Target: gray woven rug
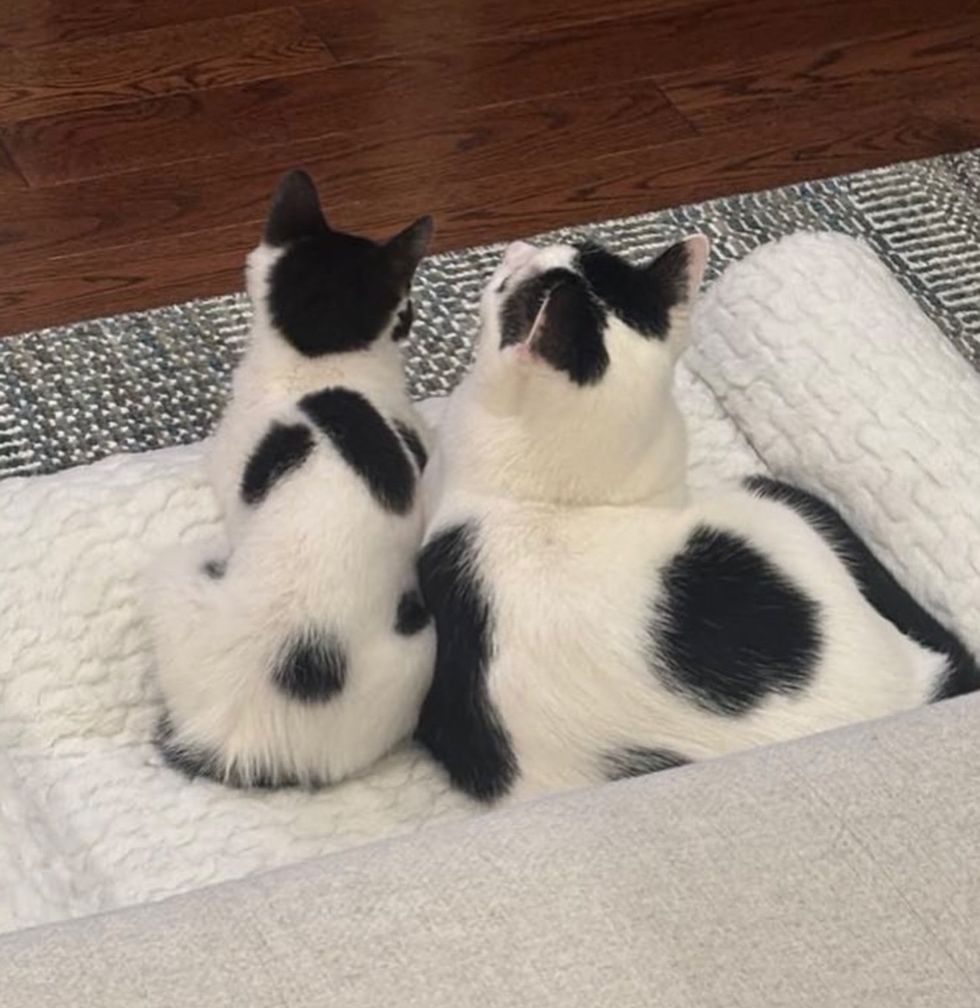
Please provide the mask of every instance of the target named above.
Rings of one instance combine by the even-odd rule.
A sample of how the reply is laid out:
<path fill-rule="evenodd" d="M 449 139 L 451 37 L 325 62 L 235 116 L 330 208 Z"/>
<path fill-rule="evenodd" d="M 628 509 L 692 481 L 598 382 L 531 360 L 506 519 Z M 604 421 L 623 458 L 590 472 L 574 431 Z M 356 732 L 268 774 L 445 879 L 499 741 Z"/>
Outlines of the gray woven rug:
<path fill-rule="evenodd" d="M 123 451 L 132 452 L 195 441 L 208 434 L 225 398 L 230 372 L 244 343 L 249 310 L 243 295 L 232 295 L 38 331 L 0 341 L 0 477 L 51 472 Z M 677 237 L 696 230 L 708 234 L 713 244 L 709 277 L 765 241 L 800 230 L 832 230 L 864 238 L 962 354 L 980 370 L 980 149 L 836 178 L 702 203 L 555 233 L 559 236 L 590 233 L 626 255 L 641 257 Z M 501 248 L 496 245 L 433 256 L 422 265 L 415 285 L 416 323 L 410 343 L 408 367 L 412 393 L 418 397 L 448 392 L 468 363 L 478 293 Z"/>

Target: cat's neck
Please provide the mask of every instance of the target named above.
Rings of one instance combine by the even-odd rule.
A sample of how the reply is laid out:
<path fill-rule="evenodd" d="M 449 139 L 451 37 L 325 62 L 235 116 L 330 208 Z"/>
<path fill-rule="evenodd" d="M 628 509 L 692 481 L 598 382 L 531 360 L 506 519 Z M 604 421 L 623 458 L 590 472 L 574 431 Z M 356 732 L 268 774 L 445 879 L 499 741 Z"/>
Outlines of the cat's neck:
<path fill-rule="evenodd" d="M 578 432 L 538 430 L 530 432 L 514 417 L 497 415 L 465 389 L 460 389 L 448 406 L 439 439 L 446 482 L 465 493 L 573 507 L 639 506 L 678 509 L 688 504 L 686 430 L 678 410 L 668 410 L 659 429 L 637 450 L 625 454 L 586 428 Z"/>
<path fill-rule="evenodd" d="M 390 399 L 394 393 L 404 395 L 404 379 L 399 349 L 390 339 L 380 338 L 368 349 L 310 357 L 302 354 L 286 342 L 275 329 L 256 322 L 252 327 L 248 347 L 236 375 L 236 381 L 292 399 L 331 386 L 341 386 L 359 391 L 372 399 Z"/>

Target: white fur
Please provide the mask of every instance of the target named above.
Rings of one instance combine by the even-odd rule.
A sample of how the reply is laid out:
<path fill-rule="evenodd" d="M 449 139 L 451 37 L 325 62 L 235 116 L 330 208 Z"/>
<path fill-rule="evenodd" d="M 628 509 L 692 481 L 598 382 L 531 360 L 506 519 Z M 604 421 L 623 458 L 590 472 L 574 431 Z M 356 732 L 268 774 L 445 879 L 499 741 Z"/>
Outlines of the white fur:
<path fill-rule="evenodd" d="M 386 331 L 367 350 L 309 358 L 300 354 L 278 334 L 266 311 L 266 276 L 279 251 L 261 244 L 249 258 L 247 280 L 254 311 L 249 347 L 234 377 L 232 396 L 208 451 L 208 473 L 224 519 L 226 538 L 175 550 L 154 571 L 148 597 L 160 688 L 180 745 L 219 752 L 226 769 L 249 780 L 264 767 L 305 782 L 335 781 L 369 765 L 410 732 L 431 673 L 435 636 L 431 626 L 410 637 L 395 634 L 396 607 L 402 592 L 414 586 L 414 561 L 422 529 L 420 493 L 406 516 L 382 510 L 363 481 L 313 426 L 317 446 L 300 468 L 281 479 L 266 499 L 256 506 L 244 505 L 238 489 L 246 462 L 272 421 L 296 422 L 302 419 L 295 403 L 306 394 L 336 385 L 361 392 L 386 419 L 407 422 L 425 437 L 424 428 L 407 398 L 399 350 Z M 325 703 L 303 703 L 285 696 L 272 682 L 270 670 L 278 649 L 293 634 L 307 625 L 326 626 L 342 640 L 348 658 L 343 691 Z M 217 581 L 203 574 L 202 564 L 230 556 L 227 574 Z"/>
<path fill-rule="evenodd" d="M 604 779 L 601 754 L 627 745 L 670 750 L 698 759 L 792 738 L 926 703 L 945 665 L 945 659 L 904 637 L 869 605 L 826 541 L 792 510 L 735 488 L 693 501 L 687 491 L 684 425 L 672 394 L 673 366 L 687 340 L 688 306 L 673 309 L 668 340 L 644 340 L 615 317 L 608 324 L 609 369 L 598 383 L 580 388 L 542 361 L 525 344 L 500 349 L 498 285 L 508 276 L 508 288 L 534 272 L 570 263 L 574 250 L 560 245 L 531 253 L 526 245 L 510 249 L 483 294 L 480 343 L 474 367 L 450 399 L 427 489 L 431 512 L 425 539 L 461 522 L 478 523 L 478 579 L 491 604 L 494 631 L 487 685 L 489 697 L 512 741 L 520 773 L 512 798 L 585 785 Z M 819 606 L 823 646 L 812 683 L 799 693 L 770 696 L 745 715 L 712 714 L 666 686 L 650 671 L 648 629 L 660 570 L 700 522 L 736 533 L 778 564 Z M 700 281 L 707 249 L 704 238 L 689 239 L 692 291 Z"/>

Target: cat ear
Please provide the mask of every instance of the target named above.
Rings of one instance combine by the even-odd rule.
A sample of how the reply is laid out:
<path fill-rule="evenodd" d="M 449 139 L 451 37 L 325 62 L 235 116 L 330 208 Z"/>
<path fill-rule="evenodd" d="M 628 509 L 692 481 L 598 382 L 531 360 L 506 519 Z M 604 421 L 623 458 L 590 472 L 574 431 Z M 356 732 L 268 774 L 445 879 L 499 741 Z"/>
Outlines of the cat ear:
<path fill-rule="evenodd" d="M 384 247 L 387 252 L 397 280 L 404 287 L 408 287 L 419 263 L 427 252 L 434 230 L 434 224 L 431 216 L 424 216 L 389 240 Z"/>
<path fill-rule="evenodd" d="M 299 169 L 288 172 L 281 180 L 272 200 L 264 232 L 264 241 L 271 246 L 282 246 L 301 238 L 317 234 L 330 228 L 322 211 L 316 187 L 308 173 Z"/>
<path fill-rule="evenodd" d="M 703 234 L 695 234 L 668 248 L 643 268 L 649 279 L 665 296 L 670 305 L 692 301 L 699 291 L 706 267 L 710 247 L 708 239 Z"/>

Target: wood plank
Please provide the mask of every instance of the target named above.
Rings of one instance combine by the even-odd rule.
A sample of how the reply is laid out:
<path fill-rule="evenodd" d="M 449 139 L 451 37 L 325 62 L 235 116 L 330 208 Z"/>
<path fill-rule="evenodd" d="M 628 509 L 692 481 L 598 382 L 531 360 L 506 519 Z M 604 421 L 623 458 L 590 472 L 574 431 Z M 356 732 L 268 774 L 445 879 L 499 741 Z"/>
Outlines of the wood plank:
<path fill-rule="evenodd" d="M 694 137 L 665 145 L 603 157 L 585 156 L 545 176 L 518 169 L 444 185 L 427 201 L 394 174 L 385 190 L 376 194 L 369 188 L 351 205 L 331 204 L 331 214 L 339 226 L 384 235 L 424 208 L 437 213 L 437 249 L 516 237 L 563 225 L 583 223 L 864 168 L 980 145 L 980 112 L 972 101 L 949 112 L 944 102 L 868 107 L 843 127 L 838 119 L 793 124 L 732 133 L 723 144 L 713 137 Z M 7 333 L 111 311 L 130 310 L 192 297 L 240 289 L 243 255 L 257 237 L 258 226 L 248 223 L 31 262 L 6 274 L 0 300 L 0 331 Z"/>
<path fill-rule="evenodd" d="M 1 128 L 0 138 L 31 185 L 45 185 L 168 165 L 194 157 L 210 157 L 361 129 L 377 129 L 380 135 L 401 135 L 466 109 L 495 107 L 509 102 L 649 77 L 653 73 L 667 75 L 722 62 L 762 58 L 791 46 L 832 44 L 857 29 L 851 0 L 826 0 L 800 9 L 781 0 L 747 0 L 753 4 L 741 23 L 735 9 L 676 20 L 651 19 L 563 29 L 550 36 L 490 41 L 455 48 L 349 64 L 317 72 L 194 93 L 161 96 L 126 105 L 33 119 Z M 919 0 L 888 0 L 890 10 L 909 14 L 919 9 Z M 952 0 L 935 0 L 934 10 L 941 13 Z M 883 0 L 865 0 L 872 7 Z"/>
<path fill-rule="evenodd" d="M 247 13 L 254 11 L 293 5 L 272 0 L 5 0 L 0 6 L 0 48 L 22 48 L 54 42 L 76 40 Z"/>
<path fill-rule="evenodd" d="M 174 164 L 185 159 L 254 152 L 264 147 L 320 137 L 336 143 L 336 134 L 375 130 L 379 139 L 399 140 L 492 102 L 495 117 L 500 106 L 540 95 L 581 91 L 633 77 L 646 60 L 629 68 L 624 60 L 615 74 L 589 62 L 588 47 L 549 55 L 522 42 L 482 51 L 402 57 L 228 88 L 156 98 L 129 105 L 33 119 L 1 128 L 0 138 L 31 185 L 46 185 Z M 512 63 L 524 50 L 536 69 L 515 73 Z M 574 71 L 558 73 L 565 60 L 571 60 Z"/>
<path fill-rule="evenodd" d="M 816 106 L 825 114 L 848 115 L 862 105 L 937 93 L 940 88 L 951 95 L 960 87 L 970 88 L 980 77 L 980 14 L 959 23 L 918 31 L 907 31 L 839 46 L 821 53 L 798 52 L 728 64 L 707 71 L 657 75 L 670 99 L 701 132 L 727 131 L 739 125 L 751 126 L 793 117 Z"/>
<path fill-rule="evenodd" d="M 301 7 L 301 11 L 341 62 L 440 49 L 450 51 L 478 42 L 517 36 L 558 35 L 568 28 L 576 38 L 583 30 L 602 50 L 602 58 L 613 71 L 619 50 L 640 51 L 645 61 L 642 76 L 681 63 L 694 68 L 730 56 L 734 58 L 802 46 L 811 48 L 842 40 L 969 16 L 979 7 L 975 0 L 940 0 L 926 5 L 919 0 L 812 0 L 802 3 L 789 0 L 606 0 L 519 0 L 503 3 L 498 0 L 375 0 L 325 0 Z"/>
<path fill-rule="evenodd" d="M 705 0 L 605 0 L 604 4 L 591 0 L 470 0 L 464 4 L 456 0 L 374 0 L 370 4 L 359 0 L 326 0 L 300 7 L 303 16 L 328 44 L 337 59 L 347 62 L 422 50 L 458 46 L 481 40 L 554 31 L 564 27 L 615 20 L 673 8 L 686 8 L 704 4 Z"/>
<path fill-rule="evenodd" d="M 646 81 L 515 103 L 497 108 L 491 118 L 476 110 L 452 114 L 440 122 L 380 136 L 372 129 L 337 135 L 328 142 L 319 139 L 271 147 L 246 157 L 231 155 L 180 164 L 163 173 L 155 167 L 124 175 L 33 190 L 22 198 L 0 203 L 0 235 L 7 256 L 61 255 L 126 243 L 149 235 L 160 237 L 185 231 L 226 226 L 235 221 L 260 221 L 278 174 L 300 163 L 322 178 L 327 206 L 350 205 L 400 188 L 428 200 L 445 185 L 476 176 L 503 174 L 520 166 L 524 172 L 546 174 L 587 152 L 614 152 L 690 136 L 694 132 L 666 102 L 655 85 Z"/>
<path fill-rule="evenodd" d="M 0 145 L 0 194 L 20 193 L 26 190 L 26 182 L 17 170 L 2 145 Z M 2 243 L 2 225 L 0 225 L 0 243 Z M 0 202 L 0 214 L 4 204 Z"/>
<path fill-rule="evenodd" d="M 0 51 L 0 123 L 137 101 L 155 95 L 167 95 L 321 69 L 334 63 L 325 46 L 294 10 L 282 9 L 36 47 Z"/>

